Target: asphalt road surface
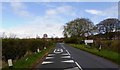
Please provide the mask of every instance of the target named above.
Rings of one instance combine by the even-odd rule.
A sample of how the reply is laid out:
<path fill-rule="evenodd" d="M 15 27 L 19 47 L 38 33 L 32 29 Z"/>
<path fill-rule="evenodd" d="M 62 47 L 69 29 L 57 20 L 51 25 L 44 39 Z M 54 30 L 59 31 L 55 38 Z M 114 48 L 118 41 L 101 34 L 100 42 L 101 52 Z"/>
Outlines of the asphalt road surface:
<path fill-rule="evenodd" d="M 118 65 L 110 61 L 95 55 L 89 53 L 75 48 L 73 47 L 71 47 L 63 43 L 57 43 L 55 49 L 49 53 L 47 57 L 45 58 L 43 62 L 38 64 L 36 67 L 37 70 L 50 70 L 48 69 L 54 70 L 52 69 L 57 70 L 119 70 L 119 69 Z"/>

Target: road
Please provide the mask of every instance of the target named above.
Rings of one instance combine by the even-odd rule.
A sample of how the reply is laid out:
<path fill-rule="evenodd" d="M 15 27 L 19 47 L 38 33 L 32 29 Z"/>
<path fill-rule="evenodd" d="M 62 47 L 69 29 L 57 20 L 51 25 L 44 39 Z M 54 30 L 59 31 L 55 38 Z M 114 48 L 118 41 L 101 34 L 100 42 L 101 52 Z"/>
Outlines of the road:
<path fill-rule="evenodd" d="M 75 48 L 73 47 L 71 47 L 63 43 L 57 43 L 55 49 L 49 53 L 47 57 L 45 58 L 43 62 L 38 64 L 36 67 L 37 70 L 47 70 L 51 68 L 55 70 L 119 70 L 118 67 L 118 65 L 110 61 L 95 55 L 89 53 Z"/>

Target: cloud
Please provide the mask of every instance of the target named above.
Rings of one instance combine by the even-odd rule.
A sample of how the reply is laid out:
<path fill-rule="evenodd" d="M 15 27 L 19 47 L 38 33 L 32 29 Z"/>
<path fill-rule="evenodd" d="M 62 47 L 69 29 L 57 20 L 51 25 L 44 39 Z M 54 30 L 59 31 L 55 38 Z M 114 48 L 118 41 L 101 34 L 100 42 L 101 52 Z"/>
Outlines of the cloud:
<path fill-rule="evenodd" d="M 68 6 L 64 5 L 63 7 L 63 5 L 58 7 L 53 7 L 49 9 L 46 9 L 45 14 L 44 14 L 41 16 L 33 16 L 35 17 L 31 19 L 33 20 L 26 21 L 26 23 L 25 24 L 21 24 L 21 25 L 10 28 L 3 29 L 5 30 L 2 32 L 6 32 L 8 36 L 11 32 L 12 33 L 18 35 L 16 36 L 21 38 L 32 37 L 36 37 L 36 35 L 40 35 L 38 36 L 43 37 L 43 34 L 46 34 L 44 33 L 48 34 L 49 37 L 55 36 L 54 37 L 58 36 L 59 37 L 63 37 L 62 32 L 63 31 L 62 26 L 64 25 L 65 21 L 66 20 L 62 18 L 64 17 L 59 15 L 63 14 L 64 15 L 69 15 L 73 16 L 70 14 L 74 13 L 73 10 L 74 8 L 72 6 Z M 16 13 L 17 14 L 21 16 L 24 16 L 24 14 L 26 15 L 28 13 L 29 16 L 29 12 L 27 12 L 26 8 L 26 6 L 22 3 L 11 3 L 12 8 L 13 8 Z"/>
<path fill-rule="evenodd" d="M 108 18 L 118 18 L 118 7 L 117 6 L 114 6 L 107 8 L 101 11 L 102 12 L 96 15 L 92 15 L 94 16 L 90 18 L 92 19 L 90 20 L 94 21 L 95 24 L 97 24 L 101 21 Z"/>
<path fill-rule="evenodd" d="M 46 11 L 46 14 L 49 15 L 56 15 L 57 13 L 57 11 L 52 9 L 50 9 Z"/>
<path fill-rule="evenodd" d="M 96 9 L 85 10 L 86 13 L 87 11 L 87 13 L 99 16 L 103 16 L 110 17 L 118 16 L 118 6 L 113 6 L 104 10 L 94 10 Z"/>
<path fill-rule="evenodd" d="M 45 9 L 45 14 L 44 14 L 41 16 L 34 16 L 34 18 L 31 18 L 33 19 L 25 22 L 27 24 L 21 24 L 20 26 L 16 26 L 11 28 L 3 29 L 5 32 L 9 33 L 13 33 L 17 35 L 19 37 L 24 38 L 29 36 L 31 37 L 35 37 L 36 35 L 40 35 L 41 38 L 43 35 L 43 34 L 47 33 L 49 37 L 53 36 L 55 34 L 56 36 L 63 37 L 62 33 L 63 29 L 61 29 L 61 28 L 67 20 L 65 20 L 69 18 L 63 18 L 66 17 L 66 16 L 71 18 L 72 16 L 72 19 L 74 15 L 75 17 L 77 13 L 78 14 L 79 12 L 80 14 L 82 13 L 75 8 L 75 7 L 67 5 L 57 6 L 55 7 L 51 5 L 47 7 L 50 9 Z M 108 17 L 115 16 L 115 15 L 117 11 L 116 12 L 114 11 L 116 8 L 117 7 L 112 7 L 105 10 L 101 10 L 103 11 L 100 10 L 90 9 L 85 10 L 87 13 L 94 14 L 93 17 L 90 18 L 95 19 L 92 21 L 96 21 L 96 20 L 100 21 L 101 20 L 97 20 L 102 16 L 102 19 L 104 15 L 104 17 Z M 23 3 L 11 3 L 11 7 L 15 10 L 14 11 L 16 14 L 24 17 L 25 16 L 32 16 L 30 15 L 32 14 L 30 13 L 35 14 L 31 12 L 31 13 L 28 10 L 27 12 L 27 8 L 25 4 Z M 77 14 L 78 18 L 79 16 L 79 15 L 78 16 Z M 84 13 L 83 14 L 84 16 Z M 61 16 L 62 15 L 64 16 Z"/>
<path fill-rule="evenodd" d="M 57 7 L 49 2 L 36 2 L 36 4 L 45 6 L 46 7 L 51 8 L 55 8 Z"/>
<path fill-rule="evenodd" d="M 68 15 L 71 16 L 69 15 L 74 16 L 76 15 L 74 11 L 73 13 L 73 10 L 76 10 L 71 6 L 64 5 L 66 6 L 62 6 L 51 9 L 49 9 L 46 11 L 46 15 L 59 15 L 60 14 L 64 15 Z"/>
<path fill-rule="evenodd" d="M 63 25 L 63 24 L 62 20 L 57 17 L 46 16 L 42 17 L 44 16 L 38 16 L 36 17 L 32 20 L 23 25 L 11 28 L 3 30 L 5 31 L 3 32 L 5 32 L 9 35 L 11 33 L 13 33 L 17 35 L 17 37 L 23 38 L 30 37 L 34 37 L 35 39 L 36 35 L 40 35 L 38 36 L 43 37 L 43 34 L 46 34 L 44 33 L 48 34 L 48 37 L 52 37 L 55 33 L 56 36 L 53 37 L 59 36 L 57 37 L 63 37 L 62 32 L 64 30 L 60 29 Z M 54 18 L 56 19 L 53 19 Z"/>
<path fill-rule="evenodd" d="M 109 16 L 113 17 L 114 16 L 118 16 L 118 6 L 115 6 L 108 8 L 106 10 L 102 10 L 104 11 L 100 14 L 103 16 Z"/>
<path fill-rule="evenodd" d="M 94 10 L 90 9 L 92 10 L 85 10 L 85 12 L 96 15 L 98 15 L 102 13 L 102 11 Z"/>
<path fill-rule="evenodd" d="M 31 15 L 32 14 L 28 11 L 27 10 L 26 4 L 25 6 L 24 3 L 20 2 L 11 2 L 10 5 L 12 8 L 15 14 L 16 14 L 23 17 L 30 17 Z"/>

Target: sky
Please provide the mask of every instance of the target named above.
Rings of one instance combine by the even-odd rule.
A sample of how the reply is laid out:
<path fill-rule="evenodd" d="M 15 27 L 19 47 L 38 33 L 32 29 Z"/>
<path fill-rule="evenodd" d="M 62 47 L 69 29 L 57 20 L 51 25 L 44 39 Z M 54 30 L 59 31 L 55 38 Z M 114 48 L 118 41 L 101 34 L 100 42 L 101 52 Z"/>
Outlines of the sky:
<path fill-rule="evenodd" d="M 48 37 L 63 37 L 63 33 L 62 35 L 63 30 L 63 26 L 68 22 L 77 18 L 87 18 L 91 20 L 94 24 L 98 24 L 101 21 L 108 18 L 118 18 L 118 2 L 3 2 L 2 5 L 2 7 L 0 7 L 2 10 L 0 10 L 1 11 L 2 11 L 2 27 L 0 27 L 0 33 L 5 32 L 8 36 L 11 34 L 16 34 L 18 38 L 19 37 L 21 38 L 32 37 L 36 37 L 36 35 L 43 37 L 43 34 L 48 34 Z"/>

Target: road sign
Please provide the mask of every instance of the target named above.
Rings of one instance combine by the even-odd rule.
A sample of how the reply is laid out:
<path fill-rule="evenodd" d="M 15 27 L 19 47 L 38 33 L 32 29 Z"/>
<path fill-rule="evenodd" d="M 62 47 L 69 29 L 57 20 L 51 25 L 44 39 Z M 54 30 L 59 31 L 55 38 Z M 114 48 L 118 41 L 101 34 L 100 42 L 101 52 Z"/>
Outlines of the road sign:
<path fill-rule="evenodd" d="M 93 40 L 86 40 L 84 41 L 86 45 L 89 43 L 93 43 Z"/>

